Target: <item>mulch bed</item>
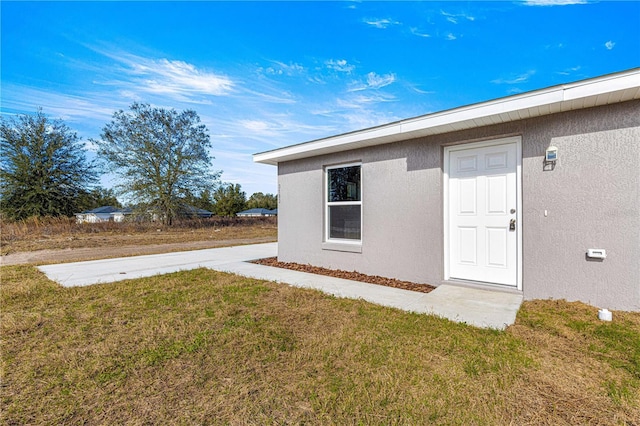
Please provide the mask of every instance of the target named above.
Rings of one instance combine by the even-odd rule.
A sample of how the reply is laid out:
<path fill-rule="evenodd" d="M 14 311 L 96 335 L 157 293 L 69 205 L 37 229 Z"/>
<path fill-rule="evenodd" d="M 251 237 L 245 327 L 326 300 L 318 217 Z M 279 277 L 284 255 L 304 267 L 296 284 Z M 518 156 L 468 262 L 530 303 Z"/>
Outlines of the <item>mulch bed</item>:
<path fill-rule="evenodd" d="M 279 262 L 276 257 L 270 257 L 256 260 L 252 262 L 254 263 L 267 266 L 276 267 L 304 272 L 334 277 L 374 284 L 414 291 L 428 293 L 436 288 L 427 284 L 420 284 L 377 276 L 373 276 L 360 273 L 354 271 L 352 272 L 330 269 L 295 263 L 285 262 Z"/>

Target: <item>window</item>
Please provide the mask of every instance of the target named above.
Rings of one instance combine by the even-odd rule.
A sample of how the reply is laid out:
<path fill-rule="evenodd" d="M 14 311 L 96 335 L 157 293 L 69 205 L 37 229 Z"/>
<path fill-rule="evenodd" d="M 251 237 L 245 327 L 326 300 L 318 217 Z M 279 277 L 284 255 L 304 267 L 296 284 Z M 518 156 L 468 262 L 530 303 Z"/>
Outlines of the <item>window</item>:
<path fill-rule="evenodd" d="M 361 164 L 352 164 L 343 166 L 326 167 L 326 189 L 326 241 L 360 242 L 361 238 L 362 210 L 361 185 Z"/>

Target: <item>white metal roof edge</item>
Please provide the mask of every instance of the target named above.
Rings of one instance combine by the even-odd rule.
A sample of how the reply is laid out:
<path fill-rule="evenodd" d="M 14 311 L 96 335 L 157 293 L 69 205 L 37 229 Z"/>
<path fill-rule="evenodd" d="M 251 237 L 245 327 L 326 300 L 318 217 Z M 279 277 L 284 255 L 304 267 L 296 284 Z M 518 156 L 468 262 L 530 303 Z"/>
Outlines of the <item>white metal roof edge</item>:
<path fill-rule="evenodd" d="M 446 133 L 454 124 L 459 128 L 469 128 L 479 126 L 473 121 L 499 115 L 510 114 L 509 118 L 500 120 L 504 122 L 517 120 L 509 113 L 527 112 L 527 116 L 541 116 L 540 107 L 568 103 L 579 100 L 631 89 L 638 89 L 632 99 L 640 99 L 640 67 L 631 70 L 567 84 L 550 87 L 520 94 L 456 108 L 396 122 L 281 148 L 252 155 L 254 162 L 275 165 L 279 162 L 347 150 L 352 148 L 382 144 L 421 136 L 427 134 Z M 571 105 L 561 110 L 579 109 L 587 107 Z M 589 104 L 585 102 L 580 105 Z"/>

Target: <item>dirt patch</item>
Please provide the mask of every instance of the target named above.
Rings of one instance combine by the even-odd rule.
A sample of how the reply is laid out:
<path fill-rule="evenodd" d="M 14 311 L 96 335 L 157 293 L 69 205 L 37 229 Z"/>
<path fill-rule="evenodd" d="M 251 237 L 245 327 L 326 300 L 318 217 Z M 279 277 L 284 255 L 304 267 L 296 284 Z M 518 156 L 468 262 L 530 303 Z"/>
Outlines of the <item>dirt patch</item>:
<path fill-rule="evenodd" d="M 420 284 L 378 276 L 373 276 L 351 271 L 336 270 L 289 262 L 279 262 L 276 257 L 255 260 L 253 263 L 269 266 L 328 276 L 380 285 L 425 293 L 429 293 L 436 288 L 427 284 Z"/>
<path fill-rule="evenodd" d="M 8 265 L 29 264 L 58 263 L 134 256 L 194 250 L 240 245 L 264 243 L 277 241 L 277 237 L 273 236 L 242 238 L 184 242 L 164 244 L 134 245 L 125 246 L 89 247 L 58 249 L 49 249 L 11 253 L 0 257 L 0 266 Z"/>

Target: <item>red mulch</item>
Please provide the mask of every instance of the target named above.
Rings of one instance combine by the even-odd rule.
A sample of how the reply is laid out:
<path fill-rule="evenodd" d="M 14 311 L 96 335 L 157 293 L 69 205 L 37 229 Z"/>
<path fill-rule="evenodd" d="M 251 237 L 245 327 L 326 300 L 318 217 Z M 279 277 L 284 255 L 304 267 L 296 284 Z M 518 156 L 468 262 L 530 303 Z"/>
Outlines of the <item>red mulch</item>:
<path fill-rule="evenodd" d="M 428 293 L 436 288 L 427 284 L 420 284 L 377 276 L 366 275 L 355 271 L 351 272 L 339 270 L 335 270 L 289 262 L 279 262 L 276 257 L 254 260 L 255 263 L 267 266 L 276 267 L 316 274 L 380 285 L 408 290 L 426 293 Z"/>

